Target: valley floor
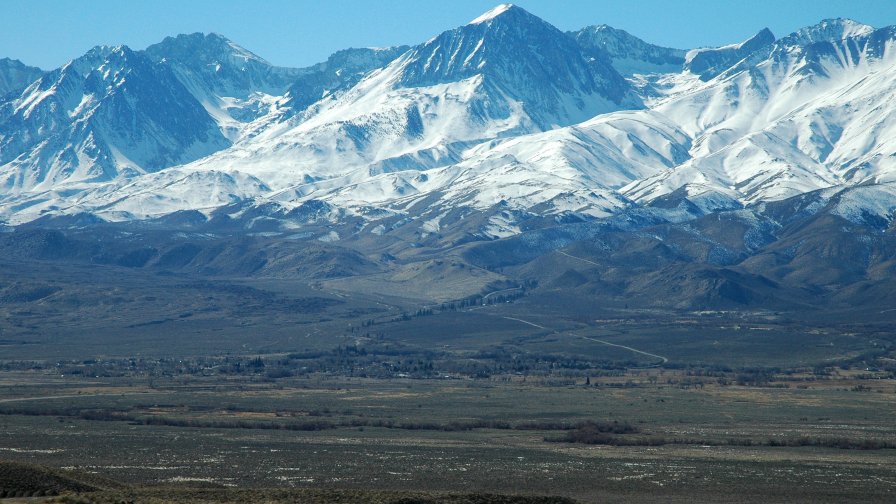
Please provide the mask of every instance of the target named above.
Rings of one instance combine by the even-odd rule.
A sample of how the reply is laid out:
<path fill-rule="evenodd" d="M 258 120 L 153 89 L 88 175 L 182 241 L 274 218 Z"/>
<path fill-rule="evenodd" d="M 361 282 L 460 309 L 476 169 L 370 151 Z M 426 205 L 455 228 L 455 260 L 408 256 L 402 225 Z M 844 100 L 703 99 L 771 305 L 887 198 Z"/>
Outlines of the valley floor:
<path fill-rule="evenodd" d="M 32 370 L 0 374 L 0 454 L 2 458 L 98 475 L 124 484 L 106 494 L 141 499 L 168 493 L 188 501 L 206 492 L 210 500 L 226 499 L 229 492 L 278 488 L 288 497 L 288 489 L 319 489 L 460 492 L 563 496 L 586 502 L 885 502 L 896 496 L 896 427 L 892 422 L 896 393 L 892 380 L 871 382 L 845 377 L 801 388 L 757 387 L 730 385 L 680 386 L 683 371 L 650 370 L 568 385 L 546 378 L 524 380 L 517 376 L 451 380 L 367 379 L 319 375 L 268 382 L 251 376 L 226 381 L 188 376 L 147 381 L 130 378 L 62 377 Z"/>
<path fill-rule="evenodd" d="M 372 293 L 353 292 L 343 283 L 304 283 L 273 279 L 199 278 L 54 263 L 0 266 L 9 280 L 0 310 L 0 461 L 0 495 L 63 502 L 427 502 L 464 503 L 565 502 L 561 500 L 520 500 L 518 496 L 557 496 L 585 503 L 670 502 L 886 502 L 896 500 L 896 387 L 892 311 L 866 306 L 849 312 L 671 311 L 610 307 L 571 295 L 497 286 L 488 294 L 435 304 Z M 1 470 L 12 462 L 37 464 L 38 479 Z M 73 478 L 98 491 L 61 483 Z"/>

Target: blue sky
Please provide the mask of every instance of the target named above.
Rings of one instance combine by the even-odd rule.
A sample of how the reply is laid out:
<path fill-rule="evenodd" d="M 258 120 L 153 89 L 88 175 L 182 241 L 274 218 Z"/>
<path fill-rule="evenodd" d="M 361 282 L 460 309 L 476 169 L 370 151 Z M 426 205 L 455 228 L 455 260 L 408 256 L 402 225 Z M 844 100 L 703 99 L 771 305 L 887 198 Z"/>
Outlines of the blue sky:
<path fill-rule="evenodd" d="M 381 46 L 419 43 L 444 30 L 462 25 L 501 2 L 474 0 L 215 0 L 152 0 L 132 2 L 117 0 L 3 0 L 0 4 L 0 57 L 12 57 L 43 68 L 54 68 L 100 44 L 125 44 L 139 50 L 172 34 L 197 32 L 217 32 L 278 65 L 305 66 L 325 59 L 331 52 L 348 47 Z M 522 0 L 515 3 L 566 31 L 601 22 L 625 30 L 649 42 L 680 48 L 719 45 L 741 41 L 767 26 L 779 37 L 825 18 L 848 17 L 878 27 L 896 24 L 896 0 Z"/>

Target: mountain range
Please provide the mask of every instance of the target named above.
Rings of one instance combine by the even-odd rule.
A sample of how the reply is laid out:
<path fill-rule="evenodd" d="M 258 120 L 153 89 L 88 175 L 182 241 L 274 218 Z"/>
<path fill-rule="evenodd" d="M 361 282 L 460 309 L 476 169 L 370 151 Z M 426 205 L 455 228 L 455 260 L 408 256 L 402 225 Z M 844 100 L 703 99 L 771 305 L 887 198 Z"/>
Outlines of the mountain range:
<path fill-rule="evenodd" d="M 566 33 L 519 7 L 505 4 L 413 47 L 346 49 L 309 68 L 279 68 L 218 34 L 177 35 L 138 52 L 127 47 L 99 47 L 57 69 L 45 72 L 6 58 L 0 62 L 0 214 L 9 229 L 64 228 L 164 229 L 179 232 L 259 234 L 327 244 L 357 251 L 385 274 L 399 267 L 382 259 L 416 261 L 428 251 L 453 254 L 490 271 L 512 268 L 515 280 L 529 275 L 545 286 L 621 298 L 643 297 L 658 285 L 690 284 L 679 304 L 798 303 L 850 287 L 855 296 L 886 284 L 895 261 L 891 236 L 896 197 L 896 27 L 876 28 L 846 19 L 829 19 L 779 38 L 766 28 L 744 41 L 716 48 L 672 49 L 650 44 L 622 30 L 599 24 Z M 569 259 L 594 271 L 571 273 Z"/>

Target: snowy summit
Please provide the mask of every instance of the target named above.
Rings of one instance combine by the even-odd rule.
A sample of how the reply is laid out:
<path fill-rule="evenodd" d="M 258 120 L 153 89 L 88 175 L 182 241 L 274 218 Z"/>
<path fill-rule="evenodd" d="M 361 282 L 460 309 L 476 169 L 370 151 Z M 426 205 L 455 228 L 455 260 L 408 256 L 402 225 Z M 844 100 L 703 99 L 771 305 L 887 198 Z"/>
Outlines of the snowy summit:
<path fill-rule="evenodd" d="M 506 4 L 501 4 L 477 17 L 468 24 L 478 24 L 483 23 L 489 21 L 510 10 L 516 7 L 511 3 L 504 3 Z"/>
<path fill-rule="evenodd" d="M 108 222 L 155 219 L 186 210 L 210 216 L 234 205 L 286 216 L 307 208 L 324 209 L 334 225 L 350 225 L 353 233 L 443 232 L 452 215 L 480 215 L 473 235 L 494 238 L 520 233 L 525 219 L 565 222 L 607 218 L 634 209 L 680 221 L 734 208 L 760 212 L 773 203 L 810 194 L 822 195 L 844 215 L 891 220 L 896 206 L 896 130 L 891 98 L 896 92 L 896 30 L 830 19 L 778 39 L 766 28 L 747 40 L 713 48 L 671 49 L 650 44 L 624 31 L 596 24 L 568 34 L 517 6 L 502 3 L 465 25 L 449 29 L 416 46 L 379 49 L 346 49 L 309 68 L 279 68 L 218 34 L 172 36 L 142 51 L 99 47 L 59 68 L 48 72 L 0 59 L 0 81 L 7 93 L 0 98 L 0 216 L 9 225 L 82 213 Z M 285 217 L 270 227 L 289 228 L 299 225 Z"/>

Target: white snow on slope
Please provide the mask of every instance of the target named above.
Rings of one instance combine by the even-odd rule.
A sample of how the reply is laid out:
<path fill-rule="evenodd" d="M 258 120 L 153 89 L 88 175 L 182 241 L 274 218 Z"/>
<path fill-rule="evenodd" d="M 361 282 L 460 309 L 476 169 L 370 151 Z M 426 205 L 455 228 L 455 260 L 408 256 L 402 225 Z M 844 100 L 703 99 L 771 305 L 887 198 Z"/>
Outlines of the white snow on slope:
<path fill-rule="evenodd" d="M 129 176 L 109 181 L 92 172 L 89 158 L 80 163 L 86 173 L 67 173 L 68 187 L 43 174 L 33 180 L 7 179 L 9 191 L 0 201 L 0 213 L 11 222 L 25 222 L 44 214 L 90 212 L 111 220 L 146 219 L 185 209 L 210 210 L 236 201 L 275 202 L 289 209 L 312 200 L 324 201 L 355 216 L 400 215 L 419 220 L 424 233 L 440 232 L 445 214 L 459 208 L 486 210 L 496 206 L 546 215 L 569 214 L 602 218 L 634 204 L 645 204 L 672 193 L 683 194 L 705 211 L 777 200 L 821 189 L 838 196 L 836 212 L 853 220 L 867 213 L 891 218 L 896 172 L 896 61 L 892 34 L 845 20 L 832 20 L 798 31 L 767 50 L 751 55 L 706 83 L 685 72 L 655 79 L 658 93 L 647 100 L 648 109 L 602 113 L 581 122 L 571 116 L 557 116 L 557 123 L 577 123 L 542 131 L 523 102 L 506 95 L 482 74 L 423 85 L 406 85 L 406 72 L 419 54 L 440 55 L 438 47 L 425 46 L 432 53 L 410 51 L 338 95 L 324 97 L 301 114 L 285 119 L 277 112 L 280 96 L 253 95 L 267 111 L 251 122 L 236 124 L 227 110 L 246 106 L 233 97 L 203 104 L 219 125 L 235 128 L 236 145 L 189 164 L 145 174 L 138 163 L 113 149 L 116 166 L 133 168 Z M 469 71 L 485 49 L 481 39 L 461 41 L 469 51 L 431 64 Z M 65 104 L 65 112 L 84 117 L 96 102 L 88 94 L 80 94 Z M 492 237 L 519 231 L 508 215 L 492 222 Z M 503 5 L 473 21 L 488 24 L 514 8 Z M 559 110 L 575 110 L 576 93 L 569 93 Z M 27 170 L 14 170 L 15 177 L 32 176 Z M 37 163 L 24 157 L 9 164 Z M 90 152 L 90 136 L 79 152 Z M 42 100 L 35 92 L 27 100 Z"/>
<path fill-rule="evenodd" d="M 479 24 L 484 23 L 491 20 L 512 8 L 514 4 L 506 3 L 505 4 L 501 4 L 490 10 L 486 12 L 469 22 L 469 24 Z"/>

